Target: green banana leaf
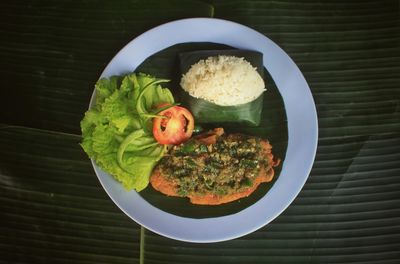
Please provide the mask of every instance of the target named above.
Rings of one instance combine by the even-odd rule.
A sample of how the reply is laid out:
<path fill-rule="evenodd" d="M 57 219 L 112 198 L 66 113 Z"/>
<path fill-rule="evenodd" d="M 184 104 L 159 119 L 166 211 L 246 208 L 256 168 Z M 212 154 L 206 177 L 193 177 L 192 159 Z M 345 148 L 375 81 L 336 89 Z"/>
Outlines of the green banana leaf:
<path fill-rule="evenodd" d="M 144 263 L 192 263 L 196 264 L 207 263 L 349 263 L 357 262 L 374 263 L 395 263 L 399 260 L 398 249 L 400 235 L 398 225 L 400 219 L 399 202 L 400 172 L 398 147 L 400 143 L 400 133 L 389 133 L 379 135 L 326 138 L 320 140 L 318 156 L 310 179 L 293 204 L 280 216 L 270 224 L 256 232 L 241 238 L 225 242 L 206 244 L 196 244 L 170 240 L 143 228 L 143 255 Z"/>
<path fill-rule="evenodd" d="M 0 2 L 1 45 L 0 75 L 2 83 L 0 103 L 0 263 L 140 263 L 140 227 L 117 208 L 100 185 L 89 160 L 78 144 L 81 140 L 79 123 L 88 107 L 95 83 L 105 66 L 124 45 L 143 32 L 166 22 L 191 17 L 210 17 L 213 13 L 213 7 L 207 3 L 194 0 L 146 1 L 52 1 L 31 0 L 27 1 L 4 1 Z"/>
<path fill-rule="evenodd" d="M 96 0 L 86 1 L 52 1 L 31 0 L 17 3 L 11 0 L 1 1 L 0 8 L 1 12 L 0 21 L 2 33 L 0 37 L 1 47 L 0 74 L 2 82 L 2 89 L 6 94 L 0 96 L 0 122 L 5 123 L 78 134 L 80 133 L 79 124 L 83 114 L 87 109 L 94 86 L 102 71 L 119 50 L 137 36 L 154 27 L 167 22 L 192 17 L 209 17 L 213 15 L 213 6 L 197 0 L 170 0 L 166 1 L 152 0 L 122 0 L 117 2 Z M 17 105 L 18 111 L 11 110 Z"/>
<path fill-rule="evenodd" d="M 142 245 L 143 263 L 149 264 L 174 263 L 387 263 L 399 263 L 400 230 L 398 226 L 400 219 L 400 176 L 399 150 L 400 136 L 400 65 L 399 6 L 398 1 L 242 1 L 223 1 L 210 1 L 215 7 L 215 17 L 236 21 L 256 29 L 270 38 L 283 48 L 299 66 L 310 86 L 315 100 L 319 118 L 319 143 L 316 160 L 309 179 L 300 194 L 287 210 L 264 228 L 247 236 L 230 241 L 213 244 L 195 244 L 176 241 L 162 237 L 143 228 Z"/>
<path fill-rule="evenodd" d="M 139 263 L 140 251 L 140 227 L 121 212 L 115 204 L 111 201 L 102 188 L 89 161 L 79 145 L 81 136 L 22 127 L 2 126 L 0 132 L 0 211 L 1 218 L 0 233 L 1 263 L 128 263 Z"/>
<path fill-rule="evenodd" d="M 252 126 L 240 126 L 236 123 L 227 123 L 220 119 L 214 123 L 201 124 L 204 129 L 211 129 L 217 127 L 223 127 L 228 133 L 232 132 L 243 133 L 269 139 L 273 147 L 273 152 L 276 157 L 284 161 L 287 145 L 287 126 L 285 110 L 282 98 L 279 93 L 272 79 L 266 70 L 261 66 L 259 70 L 265 78 L 265 82 L 268 89 L 265 93 L 264 100 L 255 102 L 256 104 L 261 103 L 261 107 L 263 108 L 260 125 L 256 127 Z M 201 56 L 212 54 L 219 52 L 225 54 L 239 54 L 235 51 L 232 51 L 231 47 L 224 45 L 212 43 L 185 43 L 172 46 L 153 55 L 146 59 L 136 70 L 138 72 L 144 72 L 154 74 L 158 72 L 157 76 L 171 80 L 171 84 L 167 84 L 173 93 L 177 98 L 176 102 L 183 102 L 184 98 L 180 97 L 182 89 L 179 85 L 181 74 L 179 66 L 182 61 L 181 54 L 187 54 L 185 60 L 190 67 L 192 60 L 197 60 Z M 187 198 L 183 198 L 166 196 L 156 191 L 150 186 L 140 192 L 141 196 L 154 206 L 164 211 L 177 215 L 186 217 L 201 218 L 216 217 L 236 213 L 253 204 L 264 196 L 278 178 L 281 170 L 281 166 L 275 169 L 275 175 L 274 180 L 270 183 L 262 183 L 253 194 L 248 197 L 229 203 L 217 206 L 192 205 Z M 260 63 L 260 56 L 251 52 L 238 51 L 241 56 L 245 56 L 252 62 Z M 243 107 L 248 108 L 254 106 L 254 104 L 250 104 Z M 157 64 L 159 67 L 152 67 Z M 252 115 L 253 121 L 256 121 Z"/>
<path fill-rule="evenodd" d="M 399 2 L 395 0 L 339 1 L 296 1 L 222 0 L 192 1 L 188 0 L 114 1 L 31 1 L 1 1 L 0 74 L 2 85 L 0 100 L 0 129 L 0 263 L 142 263 L 146 264 L 187 263 L 399 263 L 400 228 L 400 177 L 399 149 L 400 137 L 400 35 Z M 159 24 L 181 18 L 212 15 L 244 24 L 266 35 L 284 49 L 297 64 L 311 87 L 318 111 L 320 140 L 315 165 L 303 190 L 291 206 L 266 227 L 240 239 L 214 244 L 191 244 L 165 238 L 137 226 L 113 204 L 99 184 L 90 163 L 79 147 L 79 122 L 87 108 L 94 84 L 102 70 L 118 50 L 137 35 Z M 147 71 L 170 76 L 180 68 L 169 60 L 157 60 L 141 67 Z M 280 143 L 274 139 L 276 151 Z M 168 52 L 184 51 L 171 48 Z M 185 47 L 186 51 L 199 47 Z M 12 127 L 8 125 L 21 125 L 26 127 Z M 260 132 L 253 128 L 249 133 Z M 222 48 L 218 45 L 207 48 Z"/>

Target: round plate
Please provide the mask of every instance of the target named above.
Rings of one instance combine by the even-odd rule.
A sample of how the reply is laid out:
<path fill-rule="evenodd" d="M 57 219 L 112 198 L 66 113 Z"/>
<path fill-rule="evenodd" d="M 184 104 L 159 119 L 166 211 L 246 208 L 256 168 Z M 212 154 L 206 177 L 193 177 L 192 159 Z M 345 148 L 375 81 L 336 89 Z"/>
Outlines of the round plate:
<path fill-rule="evenodd" d="M 240 49 L 256 50 L 263 53 L 265 67 L 272 77 L 282 96 L 285 105 L 288 125 L 288 143 L 286 155 L 279 178 L 265 196 L 252 205 L 237 213 L 220 217 L 197 219 L 178 216 L 165 212 L 153 206 L 145 200 L 135 191 L 128 192 L 111 176 L 102 170 L 92 161 L 94 169 L 104 189 L 121 210 L 139 224 L 152 231 L 161 235 L 178 240 L 194 242 L 212 242 L 223 241 L 239 237 L 250 233 L 269 223 L 287 208 L 301 190 L 309 175 L 316 153 L 318 134 L 317 116 L 314 102 L 308 85 L 302 74 L 296 65 L 285 52 L 269 39 L 251 28 L 225 20 L 205 18 L 193 18 L 180 20 L 164 24 L 148 31 L 131 41 L 115 56 L 102 73 L 100 77 L 108 77 L 114 75 L 122 75 L 133 71 L 148 57 L 164 49 L 179 43 L 196 42 L 207 42 L 224 44 Z M 95 96 L 93 93 L 91 105 Z"/>

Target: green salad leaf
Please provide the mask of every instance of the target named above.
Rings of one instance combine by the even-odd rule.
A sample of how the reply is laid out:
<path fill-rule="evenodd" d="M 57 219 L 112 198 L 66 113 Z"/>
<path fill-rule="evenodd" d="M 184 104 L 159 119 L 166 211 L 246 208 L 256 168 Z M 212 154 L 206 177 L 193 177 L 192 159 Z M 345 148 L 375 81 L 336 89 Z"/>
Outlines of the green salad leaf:
<path fill-rule="evenodd" d="M 95 105 L 86 112 L 81 122 L 82 139 L 81 146 L 90 158 L 94 159 L 97 165 L 123 184 L 126 189 L 140 191 L 147 187 L 152 170 L 165 151 L 165 146 L 158 144 L 154 138 L 149 127 L 151 123 L 151 116 L 157 113 L 156 107 L 163 103 L 174 104 L 174 98 L 169 89 L 161 87 L 160 83 L 169 81 L 141 73 L 132 73 L 125 76 L 115 76 L 99 79 L 95 86 L 96 94 Z"/>

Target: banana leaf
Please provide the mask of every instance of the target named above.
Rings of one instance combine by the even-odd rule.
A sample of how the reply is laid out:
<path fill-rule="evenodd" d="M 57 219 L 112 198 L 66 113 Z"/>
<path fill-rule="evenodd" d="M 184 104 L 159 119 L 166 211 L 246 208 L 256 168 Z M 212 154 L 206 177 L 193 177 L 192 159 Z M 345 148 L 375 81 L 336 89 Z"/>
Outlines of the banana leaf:
<path fill-rule="evenodd" d="M 398 225 L 400 218 L 399 202 L 400 192 L 400 168 L 398 146 L 400 142 L 400 133 L 387 133 L 379 135 L 324 138 L 319 141 L 319 153 L 311 177 L 303 190 L 290 207 L 274 221 L 256 232 L 240 238 L 219 243 L 197 244 L 171 240 L 144 229 L 141 237 L 144 244 L 141 252 L 145 263 L 194 263 L 198 264 L 207 263 L 219 264 L 226 263 L 352 263 L 397 263 L 399 259 L 398 248 L 400 237 Z"/>
<path fill-rule="evenodd" d="M 0 127 L 0 211 L 1 218 L 0 235 L 0 246 L 1 252 L 0 263 L 139 263 L 140 251 L 140 226 L 124 215 L 105 193 L 96 177 L 90 162 L 79 145 L 81 137 L 77 135 L 20 127 L 6 126 Z"/>
<path fill-rule="evenodd" d="M 263 107 L 263 103 L 264 93 L 262 94 L 254 100 L 250 102 L 233 106 L 222 106 L 200 98 L 196 98 L 192 96 L 184 90 L 180 88 L 180 92 L 183 104 L 188 107 L 196 119 L 196 123 L 243 123 L 250 126 L 258 126 L 261 119 L 261 114 Z M 263 78 L 264 74 L 263 59 L 262 53 L 256 51 L 248 50 L 231 49 L 225 50 L 203 50 L 188 52 L 184 52 L 179 54 L 180 67 L 181 75 L 185 74 L 190 68 L 194 64 L 209 57 L 221 55 L 230 56 L 242 57 L 257 69 L 258 74 Z"/>
<path fill-rule="evenodd" d="M 197 0 L 172 0 L 166 1 L 152 0 L 92 1 L 49 1 L 33 0 L 18 3 L 5 0 L 0 3 L 1 45 L 0 75 L 3 89 L 0 98 L 0 122 L 4 123 L 79 134 L 79 122 L 87 108 L 95 84 L 105 66 L 120 49 L 130 41 L 147 30 L 164 23 L 175 20 L 192 17 L 208 17 L 213 15 L 213 6 Z M 18 111 L 11 111 L 16 105 L 18 105 Z"/>
<path fill-rule="evenodd" d="M 146 263 L 400 263 L 399 158 L 400 131 L 399 90 L 399 2 L 394 0 L 376 1 L 300 1 L 180 1 L 81 1 L 1 1 L 2 45 L 1 75 L 4 89 L 0 100 L 0 122 L 56 130 L 62 132 L 21 133 L 16 130 L 1 133 L 0 141 L 1 215 L 0 263 L 140 263 Z M 243 238 L 216 244 L 194 244 L 171 240 L 142 229 L 140 244 L 138 228 L 108 198 L 96 179 L 92 169 L 78 146 L 79 138 L 66 137 L 65 132 L 79 133 L 79 123 L 99 74 L 111 57 L 133 37 L 158 24 L 182 17 L 211 15 L 214 11 L 218 17 L 239 22 L 255 29 L 271 38 L 291 56 L 301 69 L 312 89 L 318 110 L 321 136 L 316 163 L 309 179 L 300 195 L 284 213 L 263 229 Z M 147 72 L 167 76 L 178 74 L 179 64 L 160 58 L 142 66 Z M 173 53 L 200 49 L 195 44 L 177 49 L 166 50 Z M 260 121 L 266 129 L 266 121 L 276 127 L 279 115 Z M 262 135 L 265 131 L 246 127 L 249 132 Z M 217 45 L 210 45 L 208 49 L 222 49 Z M 280 145 L 275 140 L 274 151 Z"/>
<path fill-rule="evenodd" d="M 263 110 L 260 119 L 260 123 L 259 127 L 238 125 L 238 123 L 215 122 L 200 125 L 205 129 L 210 129 L 216 127 L 222 127 L 228 132 L 235 132 L 247 134 L 269 139 L 273 146 L 273 151 L 276 156 L 284 160 L 287 144 L 287 124 L 284 104 L 277 88 L 271 77 L 263 66 L 257 69 L 261 72 L 268 89 L 261 106 Z M 272 183 L 263 183 L 251 196 L 233 202 L 217 206 L 192 205 L 186 198 L 170 197 L 164 195 L 156 191 L 150 186 L 140 192 L 141 196 L 154 206 L 164 211 L 177 215 L 187 217 L 200 218 L 217 217 L 232 214 L 240 211 L 253 204 L 264 196 L 278 178 L 280 173 L 281 166 L 276 169 L 276 175 Z M 192 50 L 199 54 L 209 54 L 215 52 L 227 54 L 237 53 L 232 51 L 232 47 L 220 44 L 210 43 L 185 43 L 172 46 L 153 55 L 144 61 L 136 70 L 138 72 L 144 72 L 172 80 L 168 85 L 176 98 L 175 102 L 184 102 L 181 93 L 182 89 L 179 84 L 181 75 L 179 54 L 191 54 Z M 259 60 L 260 56 L 254 55 L 255 60 Z M 194 121 L 197 122 L 197 116 Z"/>
<path fill-rule="evenodd" d="M 158 25 L 174 20 L 191 17 L 208 17 L 213 15 L 213 6 L 197 0 L 183 1 L 179 0 L 163 1 L 153 0 L 125 1 L 49 1 L 33 0 L 16 2 L 7 0 L 0 3 L 0 20 L 2 26 L 0 72 L 3 87 L 0 101 L 0 263 L 140 263 L 140 227 L 120 210 L 109 198 L 99 183 L 90 162 L 79 145 L 81 141 L 79 123 L 88 106 L 95 83 L 104 67 L 123 46 L 138 35 Z M 25 127 L 14 127 L 9 125 L 17 125 Z"/>
<path fill-rule="evenodd" d="M 311 175 L 300 194 L 287 210 L 267 226 L 245 237 L 215 244 L 195 244 L 176 241 L 159 236 L 147 230 L 143 230 L 143 262 L 147 264 L 174 263 L 387 263 L 400 263 L 399 247 L 400 243 L 399 220 L 400 175 L 399 150 L 400 139 L 399 30 L 399 5 L 398 1 L 303 1 L 232 1 L 221 0 L 214 1 L 217 17 L 235 21 L 256 29 L 273 40 L 293 58 L 305 76 L 312 90 L 318 111 L 320 134 L 317 156 Z"/>

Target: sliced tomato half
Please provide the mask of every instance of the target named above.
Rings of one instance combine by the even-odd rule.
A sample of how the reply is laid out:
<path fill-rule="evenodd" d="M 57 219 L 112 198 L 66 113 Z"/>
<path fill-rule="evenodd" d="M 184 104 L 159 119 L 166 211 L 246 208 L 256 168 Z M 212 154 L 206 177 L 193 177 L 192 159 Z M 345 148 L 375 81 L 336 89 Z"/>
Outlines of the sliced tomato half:
<path fill-rule="evenodd" d="M 186 108 L 178 106 L 174 106 L 162 111 L 158 115 L 164 117 L 154 118 L 153 121 L 153 135 L 156 140 L 161 144 L 171 144 L 176 145 L 181 143 L 189 139 L 192 135 L 194 127 L 194 119 L 191 113 Z M 167 106 L 169 104 L 161 104 L 159 108 Z"/>

